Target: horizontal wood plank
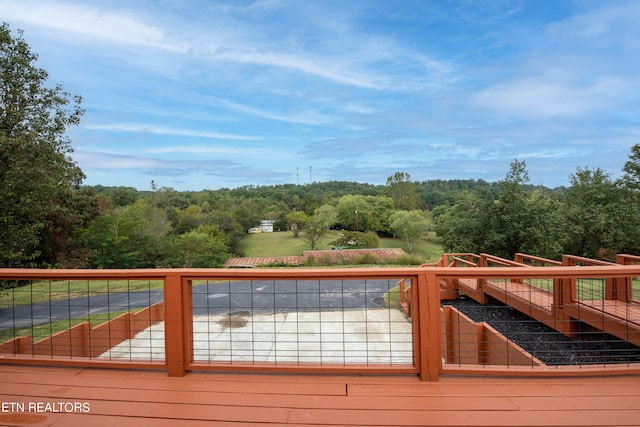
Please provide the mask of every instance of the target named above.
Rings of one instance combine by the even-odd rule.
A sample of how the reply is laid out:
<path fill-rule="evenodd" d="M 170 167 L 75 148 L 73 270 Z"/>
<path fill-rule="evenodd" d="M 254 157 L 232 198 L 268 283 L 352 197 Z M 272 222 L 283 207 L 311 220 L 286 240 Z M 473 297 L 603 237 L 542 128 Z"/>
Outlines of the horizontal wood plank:
<path fill-rule="evenodd" d="M 195 427 L 214 425 L 241 427 L 268 425 L 317 426 L 548 426 L 637 426 L 640 419 L 640 376 L 540 378 L 444 376 L 437 382 L 422 382 L 415 376 L 281 375 L 263 375 L 220 373 L 191 373 L 181 378 L 171 378 L 160 372 L 96 369 L 56 368 L 0 365 L 0 402 L 86 402 L 91 411 L 84 413 L 0 412 L 0 425 L 47 425 L 80 426 L 93 425 L 180 426 Z"/>

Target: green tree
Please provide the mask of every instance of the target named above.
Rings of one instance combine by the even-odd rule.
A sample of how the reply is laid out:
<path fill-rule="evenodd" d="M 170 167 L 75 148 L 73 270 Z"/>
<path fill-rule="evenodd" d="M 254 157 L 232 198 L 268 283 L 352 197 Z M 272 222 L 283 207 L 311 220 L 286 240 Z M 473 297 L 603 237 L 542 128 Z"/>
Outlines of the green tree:
<path fill-rule="evenodd" d="M 388 177 L 386 182 L 387 186 L 385 192 L 388 196 L 392 198 L 396 209 L 403 210 L 414 210 L 418 208 L 420 204 L 420 197 L 417 190 L 417 186 L 411 180 L 410 174 L 403 172 L 395 172 L 394 175 Z"/>
<path fill-rule="evenodd" d="M 183 234 L 192 230 L 203 224 L 206 218 L 201 207 L 197 205 L 190 205 L 184 209 L 174 208 L 172 211 L 172 220 L 174 233 L 179 234 Z"/>
<path fill-rule="evenodd" d="M 112 211 L 97 218 L 86 231 L 85 238 L 87 245 L 92 251 L 92 257 L 91 266 L 98 268 L 142 268 L 148 266 L 143 259 L 144 250 L 148 240 L 140 231 L 144 225 L 144 218 L 135 218 L 127 212 L 127 207 L 117 207 Z"/>
<path fill-rule="evenodd" d="M 379 247 L 379 238 L 377 234 L 373 232 L 365 232 L 343 231 L 339 237 L 331 243 L 336 246 L 350 249 L 369 248 L 375 248 Z"/>
<path fill-rule="evenodd" d="M 337 207 L 337 220 L 340 225 L 348 230 L 357 231 L 367 229 L 366 220 L 366 214 L 371 208 L 370 200 L 367 196 L 357 195 L 345 195 L 338 200 Z"/>
<path fill-rule="evenodd" d="M 325 204 L 315 210 L 313 217 L 319 226 L 328 229 L 336 223 L 337 219 L 337 209 L 333 205 Z"/>
<path fill-rule="evenodd" d="M 389 232 L 388 219 L 394 210 L 393 201 L 390 197 L 384 196 L 346 195 L 338 199 L 337 208 L 337 219 L 338 223 L 348 230 L 357 231 Z"/>
<path fill-rule="evenodd" d="M 619 185 L 620 201 L 612 214 L 615 219 L 609 238 L 611 242 L 607 245 L 612 246 L 612 242 L 616 242 L 617 251 L 632 254 L 640 254 L 640 144 L 635 144 L 631 149 L 631 153 L 628 160 L 623 167 L 624 175 L 622 180 Z"/>
<path fill-rule="evenodd" d="M 308 226 L 310 221 L 308 216 L 302 211 L 296 211 L 288 214 L 287 219 L 290 229 L 293 233 L 296 238 L 298 237 L 299 233 L 303 230 Z"/>
<path fill-rule="evenodd" d="M 60 247 L 70 242 L 77 228 L 86 225 L 96 213 L 88 194 L 81 194 L 77 191 L 84 177 L 83 173 L 69 156 L 72 151 L 71 142 L 66 133 L 68 127 L 78 124 L 83 112 L 80 106 L 81 98 L 68 93 L 59 85 L 47 87 L 48 73 L 35 65 L 37 58 L 23 38 L 21 30 L 14 38 L 7 23 L 3 23 L 0 28 L 0 265 L 6 267 L 48 266 L 58 264 L 58 254 L 65 249 Z"/>
<path fill-rule="evenodd" d="M 93 251 L 93 266 L 100 268 L 132 268 L 155 267 L 160 266 L 168 243 L 167 237 L 171 231 L 171 227 L 164 210 L 153 206 L 151 197 L 139 199 L 133 204 L 123 207 L 116 207 L 111 213 L 98 217 L 85 234 L 88 245 Z"/>
<path fill-rule="evenodd" d="M 394 204 L 392 199 L 388 196 L 380 195 L 371 199 L 373 205 L 371 210 L 367 212 L 367 221 L 368 227 L 365 231 L 370 231 L 384 235 L 389 235 L 391 231 L 389 223 L 389 219 L 394 212 Z"/>
<path fill-rule="evenodd" d="M 441 240 L 445 251 L 450 252 L 485 252 L 486 235 L 489 217 L 488 210 L 493 202 L 492 197 L 487 197 L 487 192 L 463 190 L 455 195 L 454 202 L 451 206 L 441 205 L 433 209 L 434 225 L 434 230 Z"/>
<path fill-rule="evenodd" d="M 525 209 L 528 213 L 527 228 L 523 236 L 522 244 L 518 251 L 552 259 L 559 259 L 562 253 L 567 240 L 566 225 L 562 211 L 562 204 L 555 198 L 550 196 L 544 192 L 539 190 L 535 190 L 527 194 L 527 198 L 525 204 Z"/>
<path fill-rule="evenodd" d="M 242 247 L 240 243 L 242 239 L 246 236 L 246 231 L 233 215 L 229 212 L 223 209 L 211 211 L 206 215 L 206 225 L 216 225 L 226 237 L 227 244 L 230 252 L 238 256 L 242 256 L 244 255 Z"/>
<path fill-rule="evenodd" d="M 315 216 L 309 217 L 309 221 L 302 235 L 303 239 L 309 244 L 311 250 L 315 250 L 321 238 L 327 233 L 327 229 L 320 219 Z"/>
<path fill-rule="evenodd" d="M 515 160 L 503 181 L 498 182 L 494 192 L 487 188 L 480 188 L 473 192 L 466 191 L 459 194 L 451 207 L 439 207 L 434 209 L 435 229 L 446 251 L 461 252 L 485 252 L 512 259 L 517 252 L 524 252 L 554 258 L 559 256 L 563 244 L 566 240 L 563 218 L 560 214 L 560 206 L 558 201 L 537 190 L 532 190 L 525 186 L 529 179 L 525 163 Z"/>
<path fill-rule="evenodd" d="M 532 217 L 527 208 L 527 193 L 524 186 L 529 180 L 525 161 L 514 160 L 504 180 L 498 183 L 498 196 L 489 210 L 491 223 L 489 227 L 487 250 L 496 255 L 511 258 L 517 253 L 521 251 L 532 222 Z"/>
<path fill-rule="evenodd" d="M 640 144 L 635 144 L 631 149 L 631 154 L 629 155 L 629 159 L 625 164 L 623 168 L 624 174 L 623 179 L 626 186 L 640 191 Z"/>
<path fill-rule="evenodd" d="M 619 223 L 617 217 L 620 212 L 625 210 L 625 206 L 621 206 L 622 201 L 621 193 L 608 174 L 603 170 L 599 168 L 593 170 L 578 168 L 576 172 L 570 176 L 571 186 L 568 190 L 564 206 L 568 237 L 565 252 L 577 255 L 591 257 L 598 257 L 601 250 L 607 248 L 615 252 L 615 248 L 610 247 L 613 243 L 611 238 L 612 230 L 616 230 Z"/>
<path fill-rule="evenodd" d="M 427 212 L 416 210 L 412 210 L 410 211 L 396 211 L 390 218 L 390 227 L 398 237 L 404 239 L 407 245 L 408 252 L 411 253 L 415 242 L 420 240 L 426 231 L 430 229 L 432 224 L 431 215 Z"/>
<path fill-rule="evenodd" d="M 622 182 L 628 187 L 636 190 L 640 190 L 640 144 L 635 144 L 631 149 L 631 154 L 629 154 L 629 158 L 622 169 L 624 173 L 622 178 Z"/>
<path fill-rule="evenodd" d="M 172 264 L 177 267 L 194 268 L 209 268 L 222 266 L 224 262 L 229 256 L 228 249 L 225 241 L 225 237 L 217 227 L 213 226 L 202 225 L 195 229 L 181 235 L 176 236 L 172 246 L 174 257 Z"/>

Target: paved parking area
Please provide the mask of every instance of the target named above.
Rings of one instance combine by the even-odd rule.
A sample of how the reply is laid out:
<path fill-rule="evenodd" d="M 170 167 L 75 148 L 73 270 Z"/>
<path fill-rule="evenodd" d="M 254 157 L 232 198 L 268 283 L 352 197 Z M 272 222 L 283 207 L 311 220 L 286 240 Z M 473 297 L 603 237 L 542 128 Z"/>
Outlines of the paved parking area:
<path fill-rule="evenodd" d="M 412 325 L 398 309 L 361 309 L 343 311 L 277 313 L 273 314 L 253 314 L 242 312 L 211 316 L 193 316 L 193 331 L 194 361 L 248 362 L 261 363 L 291 362 L 300 363 L 347 363 L 403 364 L 412 363 Z M 164 322 L 160 322 L 136 335 L 134 339 L 125 341 L 105 353 L 101 357 L 116 359 L 122 358 L 164 360 Z"/>

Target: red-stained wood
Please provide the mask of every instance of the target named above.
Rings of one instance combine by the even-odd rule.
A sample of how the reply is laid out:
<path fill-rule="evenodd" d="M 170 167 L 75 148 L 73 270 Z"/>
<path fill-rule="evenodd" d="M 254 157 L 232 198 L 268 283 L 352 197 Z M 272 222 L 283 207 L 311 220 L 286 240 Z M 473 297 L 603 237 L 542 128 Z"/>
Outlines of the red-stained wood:
<path fill-rule="evenodd" d="M 571 426 L 633 426 L 640 420 L 640 376 L 559 378 L 485 378 L 462 376 L 442 376 L 438 382 L 421 382 L 417 376 L 344 376 L 187 373 L 183 378 L 167 377 L 163 372 L 0 365 L 0 402 L 18 402 L 26 405 L 30 402 L 87 402 L 89 411 L 85 413 L 0 412 L 0 425 L 40 425 L 84 426 L 88 425 L 187 426 L 225 425 L 236 427 L 267 425 L 318 426 Z"/>

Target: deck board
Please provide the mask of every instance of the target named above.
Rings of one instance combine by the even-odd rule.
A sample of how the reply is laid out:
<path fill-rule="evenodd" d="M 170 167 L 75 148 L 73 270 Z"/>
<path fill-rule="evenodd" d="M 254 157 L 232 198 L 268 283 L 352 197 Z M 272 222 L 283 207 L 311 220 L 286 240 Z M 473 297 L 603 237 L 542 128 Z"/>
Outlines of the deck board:
<path fill-rule="evenodd" d="M 468 426 L 558 425 L 563 426 L 619 426 L 638 425 L 640 418 L 640 376 L 557 378 L 543 378 L 443 376 L 439 382 L 420 382 L 416 376 L 263 375 L 221 373 L 190 373 L 181 378 L 166 377 L 166 373 L 154 371 L 59 368 L 0 365 L 0 402 L 89 402 L 90 413 L 0 413 L 0 425 L 35 425 L 84 426 L 88 425 L 185 426 L 225 425 L 237 427 L 265 425 L 320 426 Z"/>

